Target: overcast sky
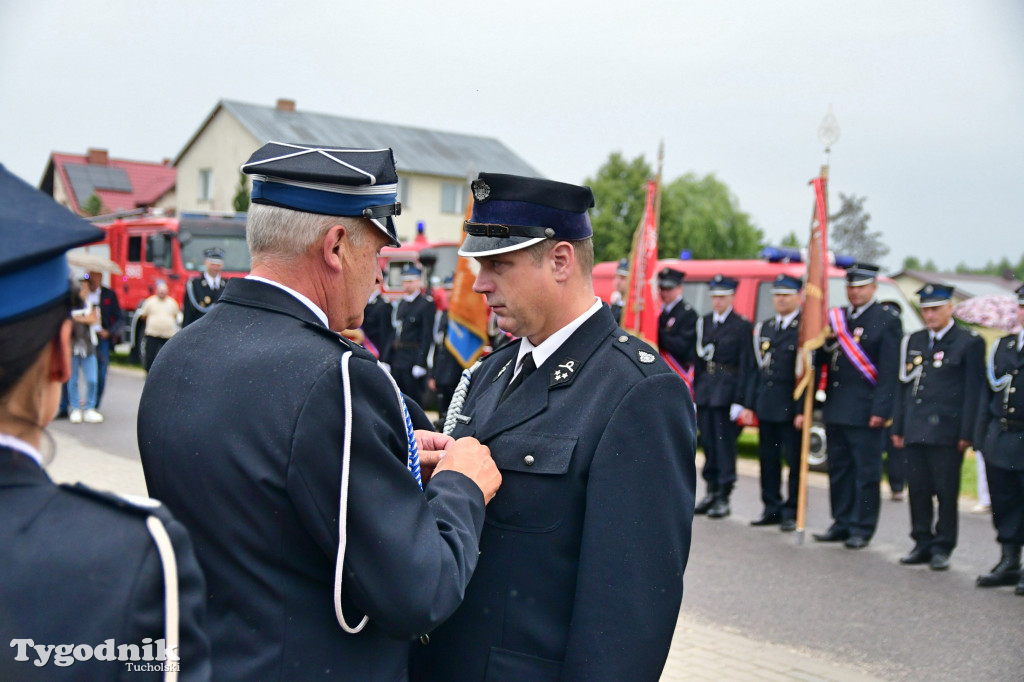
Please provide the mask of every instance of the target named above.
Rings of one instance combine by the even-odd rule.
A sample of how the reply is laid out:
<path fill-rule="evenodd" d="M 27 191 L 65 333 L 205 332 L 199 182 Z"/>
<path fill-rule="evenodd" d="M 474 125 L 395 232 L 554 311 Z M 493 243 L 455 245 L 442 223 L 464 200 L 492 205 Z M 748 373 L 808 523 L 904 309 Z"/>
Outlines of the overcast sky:
<path fill-rule="evenodd" d="M 498 138 L 549 178 L 577 183 L 594 174 L 612 150 L 655 160 L 659 140 L 665 140 L 665 179 L 691 172 L 717 174 L 772 242 L 807 231 L 813 197 L 807 184 L 824 159 L 816 131 L 831 103 L 842 132 L 831 155 L 831 207 L 839 207 L 838 192 L 866 196 L 873 227 L 893 250 L 883 264 L 896 269 L 908 253 L 950 268 L 963 261 L 976 266 L 1007 254 L 1015 263 L 1024 249 L 1019 222 L 1024 183 L 1024 2 L 1017 0 L 658 2 L 502 2 L 295 0 L 291 2 L 183 0 L 0 0 L 0 163 L 37 186 L 51 151 L 84 153 L 88 147 L 107 148 L 113 157 L 155 161 L 176 156 L 221 98 L 271 105 L 280 97 L 295 99 L 299 109 Z"/>

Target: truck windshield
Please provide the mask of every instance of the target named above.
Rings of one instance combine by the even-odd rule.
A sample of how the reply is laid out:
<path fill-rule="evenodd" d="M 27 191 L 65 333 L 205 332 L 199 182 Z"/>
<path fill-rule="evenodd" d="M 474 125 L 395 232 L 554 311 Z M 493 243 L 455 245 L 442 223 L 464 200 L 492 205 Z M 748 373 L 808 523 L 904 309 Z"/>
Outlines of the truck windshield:
<path fill-rule="evenodd" d="M 202 271 L 204 259 L 203 255 L 205 250 L 215 247 L 222 249 L 225 255 L 224 272 L 249 272 L 251 268 L 251 259 L 244 235 L 230 235 L 195 234 L 182 246 L 181 251 L 183 265 L 186 270 L 195 271 Z"/>

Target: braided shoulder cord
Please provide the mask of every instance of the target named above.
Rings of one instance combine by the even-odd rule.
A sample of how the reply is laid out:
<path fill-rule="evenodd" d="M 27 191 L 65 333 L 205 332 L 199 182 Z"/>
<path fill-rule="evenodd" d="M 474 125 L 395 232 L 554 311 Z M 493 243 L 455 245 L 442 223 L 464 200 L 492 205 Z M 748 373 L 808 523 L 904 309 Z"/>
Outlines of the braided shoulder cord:
<path fill-rule="evenodd" d="M 468 392 L 473 372 L 480 366 L 481 362 L 477 361 L 473 366 L 464 370 L 461 376 L 460 381 L 453 394 L 446 417 L 443 429 L 444 435 L 450 435 L 456 426 L 458 417 L 462 414 L 462 412 Z"/>

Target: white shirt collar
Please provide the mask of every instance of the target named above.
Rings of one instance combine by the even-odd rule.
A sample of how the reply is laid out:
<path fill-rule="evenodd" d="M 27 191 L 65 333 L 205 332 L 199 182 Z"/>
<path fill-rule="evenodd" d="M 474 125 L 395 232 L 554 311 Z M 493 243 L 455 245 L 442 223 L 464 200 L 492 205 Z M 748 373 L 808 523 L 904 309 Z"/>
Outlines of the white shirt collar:
<path fill-rule="evenodd" d="M 34 460 L 42 469 L 44 460 L 38 450 L 28 443 L 20 439 L 8 434 L 0 433 L 0 446 L 6 447 L 22 453 Z"/>
<path fill-rule="evenodd" d="M 733 309 L 731 305 L 725 312 L 720 315 L 713 313 L 713 323 L 720 324 L 724 322 L 731 313 Z"/>
<path fill-rule="evenodd" d="M 851 317 L 856 318 L 860 316 L 866 309 L 876 302 L 875 299 L 869 300 L 869 302 L 858 308 L 853 308 L 851 305 Z"/>
<path fill-rule="evenodd" d="M 663 312 L 670 313 L 673 309 L 683 298 L 681 293 L 677 298 L 672 301 L 668 303 L 663 305 Z"/>
<path fill-rule="evenodd" d="M 780 317 L 777 313 L 776 318 L 777 322 L 781 321 L 779 328 L 783 330 L 787 329 L 792 323 L 795 318 L 800 312 L 800 308 L 799 307 L 791 313 L 784 317 Z"/>
<path fill-rule="evenodd" d="M 937 332 L 930 330 L 929 331 L 932 338 L 937 341 L 942 339 L 947 332 L 952 328 L 954 324 L 954 320 L 951 319 L 944 328 Z"/>
<path fill-rule="evenodd" d="M 603 302 L 596 298 L 594 304 L 581 315 L 565 326 L 554 333 L 536 347 L 525 336 L 521 341 L 513 377 L 519 372 L 523 358 L 527 353 L 532 353 L 535 366 L 540 367 L 549 357 L 553 355 L 563 343 L 592 316 L 601 309 Z"/>
<path fill-rule="evenodd" d="M 210 276 L 209 273 L 204 272 L 204 278 L 209 287 L 214 289 L 219 288 L 221 279 L 220 275 L 213 277 Z"/>
<path fill-rule="evenodd" d="M 419 295 L 419 291 L 409 294 L 403 295 L 403 300 L 407 302 L 411 302 L 415 300 Z"/>
<path fill-rule="evenodd" d="M 324 311 L 320 308 L 307 297 L 300 293 L 278 282 L 254 275 L 247 275 L 245 279 L 257 281 L 274 286 L 287 292 L 296 298 L 312 311 L 321 321 L 325 327 L 329 328 L 328 319 Z"/>

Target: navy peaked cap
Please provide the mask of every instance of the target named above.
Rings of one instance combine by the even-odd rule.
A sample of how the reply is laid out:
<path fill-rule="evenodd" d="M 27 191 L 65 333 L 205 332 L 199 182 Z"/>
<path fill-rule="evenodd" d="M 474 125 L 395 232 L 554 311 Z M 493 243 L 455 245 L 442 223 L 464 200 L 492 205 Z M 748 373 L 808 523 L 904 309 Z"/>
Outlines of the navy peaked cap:
<path fill-rule="evenodd" d="M 1024 285 L 1020 286 L 1016 291 L 1018 298 L 1018 304 L 1024 307 Z"/>
<path fill-rule="evenodd" d="M 406 280 L 412 280 L 420 278 L 422 273 L 420 269 L 413 264 L 409 263 L 402 267 L 401 274 L 401 279 Z"/>
<path fill-rule="evenodd" d="M 367 218 L 387 235 L 391 246 L 400 246 L 392 217 L 401 214 L 401 207 L 397 199 L 397 176 L 392 149 L 358 149 L 341 146 L 325 146 L 271 142 L 258 149 L 240 169 L 253 178 L 252 202 L 316 214 Z"/>
<path fill-rule="evenodd" d="M 627 258 L 622 258 L 619 262 L 616 269 L 615 274 L 622 276 L 628 276 L 629 272 L 629 263 Z"/>
<path fill-rule="evenodd" d="M 225 254 L 222 248 L 216 247 L 215 247 L 204 250 L 204 258 L 210 260 L 215 260 L 223 261 L 225 257 Z"/>
<path fill-rule="evenodd" d="M 738 285 L 738 280 L 718 274 L 713 277 L 708 286 L 711 295 L 726 295 L 734 293 Z"/>
<path fill-rule="evenodd" d="M 686 273 L 667 267 L 658 272 L 657 281 L 659 288 L 668 289 L 674 288 L 681 285 Z"/>
<path fill-rule="evenodd" d="M 579 240 L 591 237 L 593 233 L 587 210 L 595 205 L 591 188 L 537 178 L 493 173 L 480 173 L 478 179 L 471 183 L 474 201 L 471 219 L 464 224 L 466 236 L 458 254 L 464 256 L 484 256 L 525 248 L 544 239 Z"/>
<path fill-rule="evenodd" d="M 798 278 L 783 274 L 779 274 L 774 281 L 772 287 L 772 294 L 777 293 L 788 294 L 797 293 L 803 288 L 803 282 Z"/>
<path fill-rule="evenodd" d="M 847 269 L 846 276 L 847 286 L 860 286 L 869 284 L 876 281 L 880 267 L 876 265 L 867 263 L 855 263 Z"/>
<path fill-rule="evenodd" d="M 915 293 L 918 294 L 921 307 L 932 307 L 941 305 L 951 300 L 954 291 L 954 287 L 942 284 L 934 284 L 930 283 L 925 285 Z"/>
<path fill-rule="evenodd" d="M 0 324 L 12 322 L 44 311 L 62 300 L 68 300 L 70 273 L 65 254 L 68 249 L 98 241 L 104 237 L 104 232 L 57 203 L 49 196 L 27 184 L 0 164 Z"/>

